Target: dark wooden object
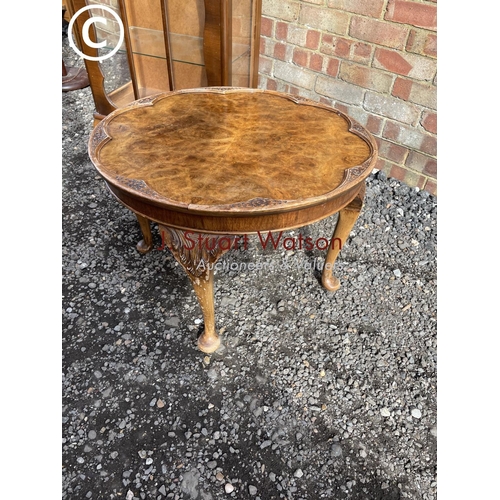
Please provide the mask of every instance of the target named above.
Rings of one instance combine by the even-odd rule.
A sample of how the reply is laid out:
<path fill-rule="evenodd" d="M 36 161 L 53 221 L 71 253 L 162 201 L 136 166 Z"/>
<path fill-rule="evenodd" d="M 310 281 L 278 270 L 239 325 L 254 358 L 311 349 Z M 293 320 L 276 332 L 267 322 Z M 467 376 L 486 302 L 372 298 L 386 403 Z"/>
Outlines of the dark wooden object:
<path fill-rule="evenodd" d="M 152 244 L 149 220 L 158 223 L 168 245 L 191 279 L 204 314 L 205 330 L 199 340 L 199 348 L 205 352 L 212 352 L 221 344 L 215 329 L 213 307 L 213 273 L 209 268 L 229 246 L 228 242 L 236 235 L 297 228 L 322 219 L 340 211 L 339 218 L 333 237 L 345 243 L 361 209 L 364 193 L 364 181 L 374 167 L 378 149 L 373 138 L 361 125 L 342 113 L 327 106 L 294 96 L 256 89 L 206 88 L 173 92 L 142 99 L 109 115 L 92 132 L 89 144 L 90 158 L 118 200 L 137 214 L 144 238 L 137 247 L 142 252 L 148 251 Z M 335 291 L 341 285 L 331 272 L 339 249 L 332 245 L 328 248 L 322 282 L 328 290 Z M 216 235 L 222 244 L 212 244 L 213 253 L 203 247 L 184 244 L 186 232 Z"/>

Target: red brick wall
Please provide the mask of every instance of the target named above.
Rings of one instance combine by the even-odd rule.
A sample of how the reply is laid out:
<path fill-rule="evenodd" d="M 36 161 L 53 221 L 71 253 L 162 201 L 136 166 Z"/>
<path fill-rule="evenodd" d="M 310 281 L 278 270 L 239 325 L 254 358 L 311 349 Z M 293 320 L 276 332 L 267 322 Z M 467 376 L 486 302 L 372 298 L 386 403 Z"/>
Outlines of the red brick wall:
<path fill-rule="evenodd" d="M 379 159 L 377 167 L 393 177 L 436 194 L 437 187 L 436 84 L 436 0 L 263 0 L 262 7 L 260 76 L 259 87 L 293 93 L 329 104 L 345 112 L 367 127 L 377 139 L 379 146 Z"/>

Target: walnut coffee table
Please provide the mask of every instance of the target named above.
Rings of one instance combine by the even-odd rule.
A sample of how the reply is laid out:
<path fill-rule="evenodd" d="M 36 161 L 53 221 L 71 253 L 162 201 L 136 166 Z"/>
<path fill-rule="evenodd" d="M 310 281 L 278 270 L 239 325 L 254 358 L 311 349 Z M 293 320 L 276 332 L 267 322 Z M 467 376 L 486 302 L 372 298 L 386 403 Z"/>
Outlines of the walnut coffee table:
<path fill-rule="evenodd" d="M 218 258 L 231 248 L 240 235 L 299 228 L 339 212 L 339 217 L 328 249 L 322 274 L 322 285 L 332 292 L 341 286 L 331 272 L 341 245 L 332 245 L 335 240 L 345 243 L 362 207 L 365 181 L 376 161 L 377 147 L 373 138 L 361 125 L 342 113 L 327 106 L 295 96 L 257 89 L 225 88 L 212 87 L 171 92 L 141 99 L 108 115 L 92 132 L 89 143 L 89 156 L 116 198 L 136 214 L 143 236 L 137 247 L 142 254 L 152 249 L 151 220 L 157 223 L 166 243 L 191 280 L 204 316 L 204 330 L 198 341 L 199 350 L 209 353 L 219 348 L 220 339 L 215 329 L 213 286 L 213 267 Z"/>

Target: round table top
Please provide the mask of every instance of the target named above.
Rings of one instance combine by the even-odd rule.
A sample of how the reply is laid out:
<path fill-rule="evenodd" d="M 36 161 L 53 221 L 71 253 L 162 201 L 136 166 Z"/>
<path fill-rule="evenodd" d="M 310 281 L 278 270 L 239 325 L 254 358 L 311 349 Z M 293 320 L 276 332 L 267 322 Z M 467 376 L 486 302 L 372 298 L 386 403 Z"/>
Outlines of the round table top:
<path fill-rule="evenodd" d="M 213 213 L 227 212 L 236 213 L 296 208 L 320 203 L 353 188 L 368 176 L 376 162 L 377 147 L 373 137 L 359 124 L 339 111 L 321 104 L 292 95 L 256 89 L 212 87 L 171 92 L 141 99 L 108 115 L 93 131 L 89 143 L 89 155 L 95 166 L 108 183 L 117 190 L 172 208 Z"/>

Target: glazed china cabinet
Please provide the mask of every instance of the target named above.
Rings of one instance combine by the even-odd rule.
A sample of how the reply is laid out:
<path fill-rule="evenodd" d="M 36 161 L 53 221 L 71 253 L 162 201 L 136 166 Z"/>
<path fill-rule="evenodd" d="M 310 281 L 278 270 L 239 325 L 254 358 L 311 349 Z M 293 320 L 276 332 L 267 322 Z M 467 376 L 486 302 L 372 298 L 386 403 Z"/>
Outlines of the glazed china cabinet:
<path fill-rule="evenodd" d="M 114 50 L 119 41 L 119 24 L 111 12 L 97 7 L 110 7 L 121 19 L 124 29 L 124 38 L 119 50 L 112 56 L 101 61 L 85 60 L 96 110 L 94 114 L 95 123 L 114 110 L 122 107 L 137 99 L 166 91 L 209 86 L 257 87 L 261 7 L 261 0 L 68 0 L 68 8 L 71 15 L 87 5 L 95 7 L 82 13 L 76 18 L 72 32 L 76 43 L 85 55 L 96 57 L 102 57 Z M 91 47 L 84 43 L 83 33 L 87 28 L 90 41 L 103 46 L 97 48 Z M 91 16 L 106 18 L 106 23 L 89 21 L 86 29 L 85 24 Z"/>

